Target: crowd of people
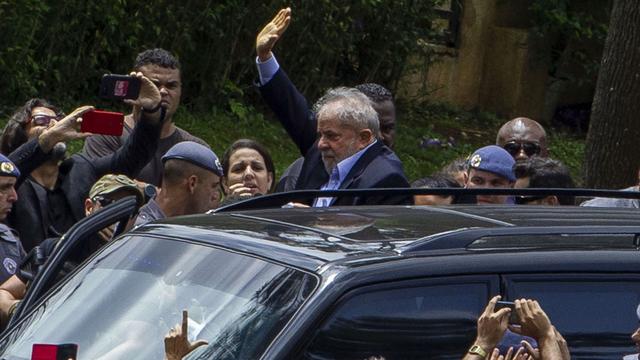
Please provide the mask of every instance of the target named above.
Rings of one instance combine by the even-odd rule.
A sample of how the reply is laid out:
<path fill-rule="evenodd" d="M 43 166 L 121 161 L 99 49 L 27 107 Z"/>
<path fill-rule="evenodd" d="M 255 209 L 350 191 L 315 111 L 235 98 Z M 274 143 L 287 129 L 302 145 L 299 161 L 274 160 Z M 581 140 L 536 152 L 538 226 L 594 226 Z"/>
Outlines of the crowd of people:
<path fill-rule="evenodd" d="M 20 265 L 25 254 L 37 247 L 49 255 L 54 251 L 59 238 L 81 219 L 125 196 L 135 196 L 141 208 L 129 226 L 137 226 L 162 218 L 202 213 L 226 203 L 274 192 L 311 189 L 322 190 L 414 187 L 439 188 L 570 188 L 575 186 L 568 169 L 560 161 L 549 158 L 545 129 L 536 121 L 522 117 L 515 118 L 498 129 L 495 143 L 479 148 L 467 158 L 454 161 L 436 174 L 409 183 L 400 159 L 394 151 L 396 136 L 396 112 L 392 93 L 381 85 L 368 83 L 352 87 L 331 88 L 312 107 L 298 90 L 278 62 L 272 50 L 291 22 L 291 9 L 283 9 L 259 33 L 256 40 L 258 88 L 265 102 L 286 130 L 302 155 L 278 178 L 272 157 L 264 146 L 252 139 L 238 139 L 225 150 L 221 160 L 205 141 L 175 125 L 174 116 L 180 104 L 182 76 L 179 61 L 167 50 L 152 49 L 141 52 L 135 60 L 131 75 L 141 79 L 140 97 L 130 101 L 131 113 L 125 116 L 123 136 L 91 135 L 80 131 L 82 115 L 94 107 L 82 106 L 67 115 L 47 99 L 30 99 L 11 116 L 0 138 L 0 255 L 3 259 L 0 276 L 0 322 L 5 325 L 26 291 L 28 279 L 23 276 L 26 265 Z M 516 310 L 523 320 L 521 332 L 535 338 L 539 345 L 539 358 L 518 349 L 502 355 L 492 351 L 505 330 L 508 310 L 494 311 L 495 297 L 480 318 L 478 345 L 483 352 L 470 353 L 464 358 L 519 359 L 530 358 L 567 359 L 566 348 L 537 303 L 526 300 L 516 302 Z M 439 205 L 460 203 L 505 204 L 576 205 L 572 196 L 528 196 L 480 195 L 473 197 L 447 195 L 387 196 L 320 197 L 291 205 L 297 207 L 323 207 L 341 205 L 387 204 Z M 80 263 L 112 238 L 112 229 L 106 228 L 73 254 L 73 262 Z M 581 204 L 585 206 L 640 207 L 638 200 L 596 199 Z M 85 139 L 83 151 L 67 157 L 65 143 L 75 139 Z M 171 348 L 192 349 L 193 345 L 175 342 L 180 332 L 176 327 L 166 342 Z"/>

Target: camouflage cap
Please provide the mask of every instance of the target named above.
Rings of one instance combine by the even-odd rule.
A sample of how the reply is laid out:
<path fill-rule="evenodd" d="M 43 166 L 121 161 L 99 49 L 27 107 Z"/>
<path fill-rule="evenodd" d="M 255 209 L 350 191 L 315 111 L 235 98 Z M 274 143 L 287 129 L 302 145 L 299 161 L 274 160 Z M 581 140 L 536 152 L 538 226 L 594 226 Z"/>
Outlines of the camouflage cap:
<path fill-rule="evenodd" d="M 143 204 L 144 194 L 134 181 L 124 175 L 107 174 L 100 178 L 91 188 L 89 194 L 90 199 L 93 199 L 98 196 L 102 196 L 110 194 L 120 190 L 125 190 L 131 192 L 137 199 L 139 204 Z"/>

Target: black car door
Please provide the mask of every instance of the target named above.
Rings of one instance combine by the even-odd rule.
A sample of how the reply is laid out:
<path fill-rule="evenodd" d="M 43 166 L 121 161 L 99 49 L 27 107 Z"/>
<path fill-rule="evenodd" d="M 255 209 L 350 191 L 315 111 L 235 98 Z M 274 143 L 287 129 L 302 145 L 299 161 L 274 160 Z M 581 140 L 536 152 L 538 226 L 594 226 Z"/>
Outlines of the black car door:
<path fill-rule="evenodd" d="M 362 287 L 344 294 L 306 338 L 309 339 L 295 357 L 305 359 L 367 359 L 373 357 L 383 357 L 387 360 L 402 359 L 460 359 L 475 339 L 477 317 L 486 305 L 488 299 L 499 292 L 499 276 L 479 275 L 435 278 L 393 282 Z"/>

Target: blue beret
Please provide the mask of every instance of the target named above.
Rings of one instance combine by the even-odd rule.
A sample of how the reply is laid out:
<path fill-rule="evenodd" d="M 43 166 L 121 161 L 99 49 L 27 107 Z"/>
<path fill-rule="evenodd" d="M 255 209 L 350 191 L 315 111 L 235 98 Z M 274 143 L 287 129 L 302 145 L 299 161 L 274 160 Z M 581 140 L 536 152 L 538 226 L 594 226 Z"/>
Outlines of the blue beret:
<path fill-rule="evenodd" d="M 163 163 L 170 159 L 177 159 L 189 162 L 212 172 L 219 176 L 223 176 L 223 169 L 216 154 L 210 149 L 205 146 L 195 142 L 189 141 L 185 141 L 176 144 L 168 150 L 162 158 Z"/>
<path fill-rule="evenodd" d="M 18 169 L 11 160 L 10 160 L 5 156 L 1 154 L 0 155 L 0 176 L 11 176 L 16 177 L 16 178 L 20 176 L 20 173 Z"/>
<path fill-rule="evenodd" d="M 469 167 L 475 169 L 489 172 L 507 179 L 512 182 L 516 181 L 514 166 L 515 164 L 515 160 L 507 151 L 500 147 L 495 145 L 489 145 L 475 151 L 469 159 Z"/>

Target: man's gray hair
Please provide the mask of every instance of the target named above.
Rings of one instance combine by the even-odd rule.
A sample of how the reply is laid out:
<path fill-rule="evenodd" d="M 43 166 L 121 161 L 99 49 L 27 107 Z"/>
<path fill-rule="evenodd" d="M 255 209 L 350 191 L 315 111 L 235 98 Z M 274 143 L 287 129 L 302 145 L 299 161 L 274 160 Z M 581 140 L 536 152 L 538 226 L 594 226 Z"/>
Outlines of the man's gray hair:
<path fill-rule="evenodd" d="M 334 116 L 340 121 L 341 125 L 352 127 L 358 130 L 365 129 L 370 129 L 375 137 L 379 139 L 380 135 L 378 114 L 373 108 L 371 100 L 359 90 L 355 88 L 337 87 L 328 90 L 314 105 L 314 111 L 319 119 L 325 116 Z M 340 106 L 327 106 L 338 102 Z"/>

